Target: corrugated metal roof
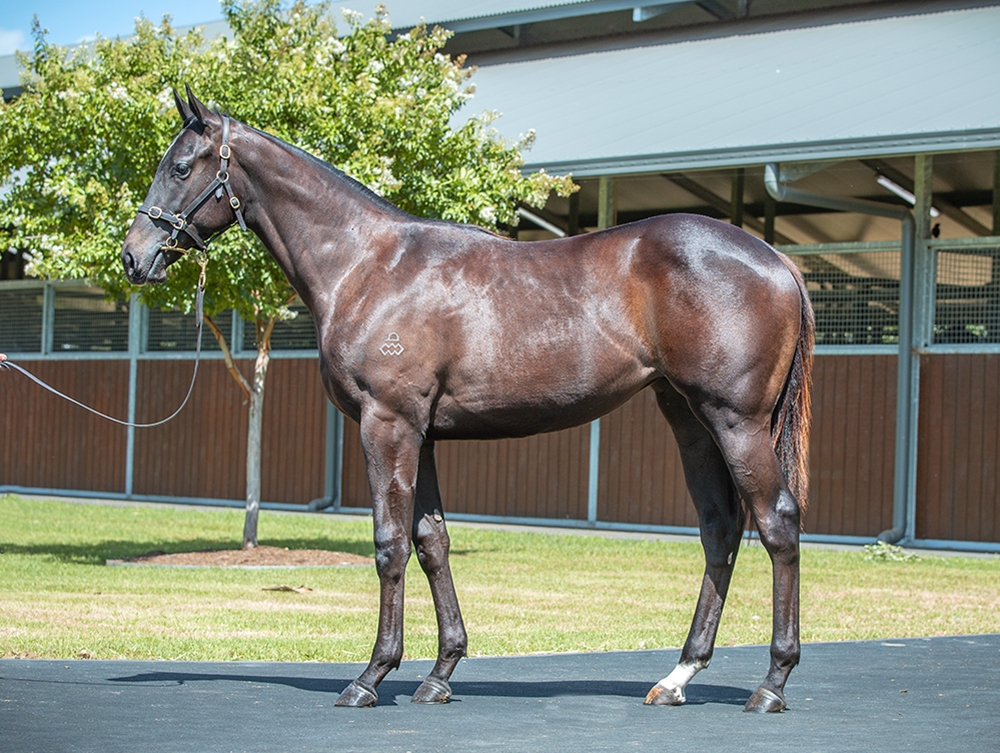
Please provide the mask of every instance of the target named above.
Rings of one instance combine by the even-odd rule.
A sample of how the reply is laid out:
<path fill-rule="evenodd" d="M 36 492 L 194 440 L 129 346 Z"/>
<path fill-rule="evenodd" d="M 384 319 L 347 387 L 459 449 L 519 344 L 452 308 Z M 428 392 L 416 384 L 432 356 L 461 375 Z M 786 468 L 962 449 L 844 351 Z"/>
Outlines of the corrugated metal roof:
<path fill-rule="evenodd" d="M 552 0 L 531 3 L 527 0 L 468 0 L 464 3 L 453 0 L 392 0 L 386 4 L 390 12 L 390 19 L 395 29 L 409 29 L 424 20 L 429 24 L 439 24 L 456 31 L 467 31 L 479 28 L 495 28 L 499 25 L 549 20 L 632 8 L 643 3 L 632 0 Z M 338 2 L 333 7 L 367 11 L 367 6 L 358 2 Z M 658 4 L 668 5 L 678 3 L 684 0 L 666 0 Z"/>
<path fill-rule="evenodd" d="M 559 56 L 481 66 L 474 77 L 478 92 L 467 108 L 500 110 L 496 127 L 512 139 L 533 128 L 538 142 L 527 155 L 528 166 L 586 175 L 757 163 L 769 160 L 808 160 L 867 155 L 1000 147 L 1000 7 L 988 7 L 600 51 L 563 51 Z"/>
<path fill-rule="evenodd" d="M 760 163 L 771 160 L 795 161 L 1000 147 L 1000 7 L 992 6 L 753 33 L 597 50 L 589 43 L 538 51 L 539 58 L 482 65 L 474 77 L 478 93 L 459 116 L 491 108 L 504 114 L 495 127 L 512 139 L 533 128 L 538 141 L 527 155 L 528 168 L 587 175 L 634 173 Z M 451 0 L 394 0 L 392 22 L 399 29 L 426 20 L 449 21 L 461 7 L 465 19 L 499 13 L 543 10 L 596 12 L 621 1 L 513 3 L 489 0 L 459 4 Z M 0 72 L 7 87 L 18 81 L 13 56 L 0 58 Z"/>

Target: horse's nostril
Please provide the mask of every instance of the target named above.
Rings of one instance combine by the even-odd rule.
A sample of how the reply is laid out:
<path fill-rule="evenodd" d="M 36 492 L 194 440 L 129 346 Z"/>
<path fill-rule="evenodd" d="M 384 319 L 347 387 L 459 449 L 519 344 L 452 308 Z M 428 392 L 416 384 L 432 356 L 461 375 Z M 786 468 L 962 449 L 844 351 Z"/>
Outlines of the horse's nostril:
<path fill-rule="evenodd" d="M 124 251 L 122 255 L 123 263 L 125 270 L 127 274 L 131 274 L 135 269 L 135 260 L 132 254 L 128 251 Z"/>

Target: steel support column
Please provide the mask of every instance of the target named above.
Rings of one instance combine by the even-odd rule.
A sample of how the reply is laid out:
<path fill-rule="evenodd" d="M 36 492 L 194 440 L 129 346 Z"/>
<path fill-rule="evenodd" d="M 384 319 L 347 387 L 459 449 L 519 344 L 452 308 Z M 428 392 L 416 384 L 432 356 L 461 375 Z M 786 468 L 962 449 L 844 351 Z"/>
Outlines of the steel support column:
<path fill-rule="evenodd" d="M 589 463 L 588 470 L 588 492 L 587 523 L 593 525 L 597 523 L 598 511 L 598 490 L 599 476 L 601 420 L 598 419 L 590 423 Z M 616 189 L 614 177 L 601 176 L 599 180 L 598 225 L 599 230 L 610 228 L 616 224 Z"/>

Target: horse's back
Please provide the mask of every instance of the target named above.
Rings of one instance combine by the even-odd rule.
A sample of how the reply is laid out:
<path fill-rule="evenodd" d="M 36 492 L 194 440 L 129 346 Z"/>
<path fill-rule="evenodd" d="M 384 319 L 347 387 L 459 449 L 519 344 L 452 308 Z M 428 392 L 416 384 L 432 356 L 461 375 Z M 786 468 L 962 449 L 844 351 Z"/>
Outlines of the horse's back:
<path fill-rule="evenodd" d="M 790 292 L 799 296 L 793 279 L 771 247 L 730 225 L 695 215 L 666 215 L 590 234 L 551 241 L 519 243 L 467 227 L 432 222 L 409 230 L 399 248 L 389 247 L 376 275 L 357 285 L 356 301 L 334 321 L 355 339 L 346 345 L 338 334 L 337 349 L 350 353 L 350 383 L 364 385 L 369 397 L 356 393 L 350 402 L 375 398 L 382 403 L 413 403 L 414 391 L 425 396 L 416 402 L 433 411 L 428 434 L 441 437 L 491 437 L 538 433 L 584 423 L 614 409 L 644 387 L 664 377 L 682 389 L 711 373 L 717 393 L 732 389 L 731 382 L 759 360 L 752 343 L 793 339 Z M 775 316 L 775 307 L 788 309 L 789 317 Z M 798 321 L 797 297 L 793 320 Z"/>

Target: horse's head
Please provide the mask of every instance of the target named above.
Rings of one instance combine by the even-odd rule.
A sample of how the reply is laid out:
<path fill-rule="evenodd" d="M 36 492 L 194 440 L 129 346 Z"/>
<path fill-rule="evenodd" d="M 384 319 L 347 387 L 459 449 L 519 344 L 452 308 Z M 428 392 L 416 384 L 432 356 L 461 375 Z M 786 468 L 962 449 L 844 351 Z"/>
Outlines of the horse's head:
<path fill-rule="evenodd" d="M 166 278 L 166 268 L 192 248 L 204 249 L 206 240 L 238 221 L 245 227 L 240 204 L 228 182 L 231 152 L 229 144 L 229 119 L 211 111 L 195 98 L 188 87 L 186 102 L 174 90 L 174 98 L 184 126 L 161 160 L 145 200 L 127 233 L 121 254 L 126 276 L 134 284 L 163 282 Z"/>

